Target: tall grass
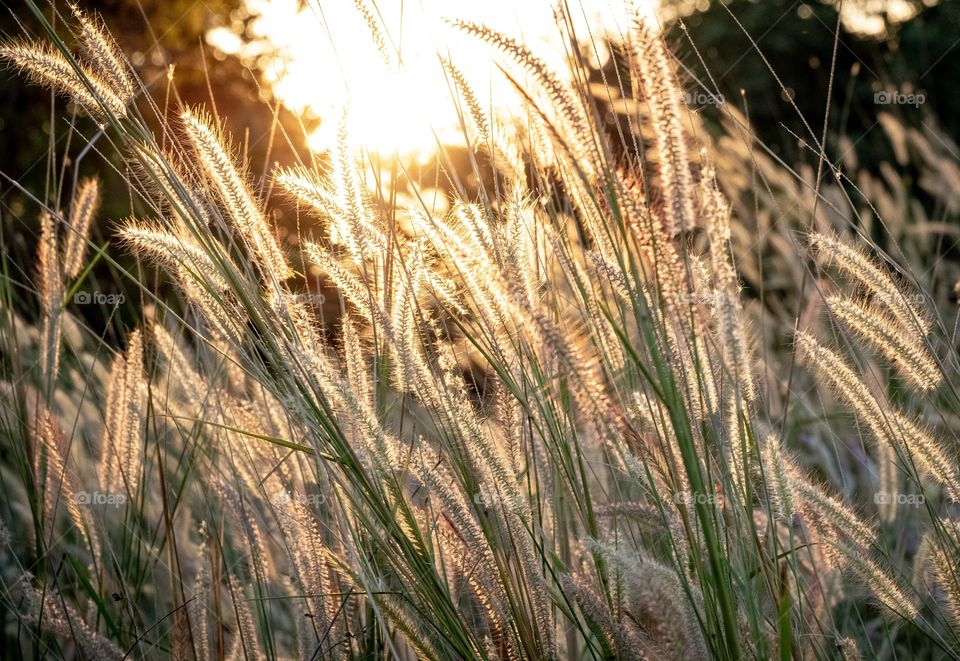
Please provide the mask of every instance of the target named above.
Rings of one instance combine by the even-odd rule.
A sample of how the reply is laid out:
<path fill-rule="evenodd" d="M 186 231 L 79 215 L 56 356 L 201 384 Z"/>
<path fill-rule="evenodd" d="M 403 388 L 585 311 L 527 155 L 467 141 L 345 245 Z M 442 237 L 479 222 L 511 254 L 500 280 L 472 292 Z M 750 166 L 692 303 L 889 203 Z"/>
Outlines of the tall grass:
<path fill-rule="evenodd" d="M 143 214 L 121 223 L 108 251 L 86 239 L 100 192 L 95 180 L 79 184 L 67 211 L 44 204 L 38 262 L 39 332 L 13 310 L 14 280 L 4 277 L 3 354 L 12 366 L 3 396 L 5 609 L 7 648 L 38 657 L 234 659 L 285 658 L 856 658 L 911 649 L 942 656 L 960 655 L 958 535 L 952 503 L 960 492 L 954 437 L 941 421 L 958 410 L 941 318 L 908 282 L 851 237 L 812 232 L 798 238 L 811 251 L 794 257 L 815 276 L 824 320 L 773 331 L 813 379 L 821 415 L 832 412 L 834 398 L 851 413 L 834 424 L 864 433 L 870 460 L 884 473 L 880 519 L 873 502 L 855 503 L 801 460 L 788 416 L 772 416 L 768 405 L 793 379 L 771 383 L 757 349 L 761 333 L 743 296 L 731 239 L 737 223 L 706 148 L 699 152 L 671 57 L 658 33 L 637 14 L 623 45 L 630 71 L 619 88 L 653 138 L 627 165 L 616 160 L 576 57 L 569 77 L 551 71 L 526 45 L 481 25 L 454 21 L 450 28 L 491 44 L 528 111 L 526 123 L 488 114 L 454 61 L 444 62 L 470 145 L 488 158 L 471 160 L 479 180 L 495 183 L 437 213 L 422 200 L 400 207 L 376 185 L 345 130 L 326 164 L 277 170 L 271 179 L 302 212 L 302 250 L 294 252 L 272 226 L 246 164 L 216 121 L 191 108 L 169 122 L 144 91 L 102 24 L 77 11 L 70 25 L 84 51 L 77 57 L 32 2 L 46 42 L 10 42 L 1 57 L 93 114 L 135 174 L 127 183 Z M 117 346 L 103 346 L 77 323 L 65 292 L 76 291 L 94 254 L 121 274 L 125 290 L 145 302 L 144 323 Z M 115 257 L 124 248 L 163 270 L 178 294 L 165 301 Z M 337 289 L 341 314 L 323 325 L 312 291 L 317 279 Z M 889 537 L 904 516 L 923 537 L 919 552 L 907 553 Z"/>

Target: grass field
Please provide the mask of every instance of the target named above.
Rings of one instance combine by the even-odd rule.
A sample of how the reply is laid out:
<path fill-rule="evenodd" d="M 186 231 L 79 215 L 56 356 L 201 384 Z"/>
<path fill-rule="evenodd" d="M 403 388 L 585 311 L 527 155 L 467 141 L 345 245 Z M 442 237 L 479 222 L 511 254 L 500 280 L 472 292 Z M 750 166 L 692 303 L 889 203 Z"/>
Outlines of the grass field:
<path fill-rule="evenodd" d="M 295 165 L 267 169 L 248 161 L 243 137 L 227 134 L 211 107 L 182 107 L 147 90 L 99 17 L 67 6 L 57 16 L 28 0 L 21 11 L 46 29 L 42 36 L 8 38 L 0 48 L 3 62 L 56 94 L 53 112 L 92 115 L 100 130 L 73 137 L 120 161 L 131 213 L 111 220 L 108 243 L 89 240 L 105 191 L 99 178 L 82 178 L 52 149 L 48 190 L 28 192 L 37 209 L 39 236 L 33 265 L 16 264 L 6 233 L 0 279 L 0 594 L 5 656 L 29 658 L 325 659 L 330 658 L 525 659 L 891 659 L 960 657 L 960 474 L 954 274 L 921 225 L 903 220 L 916 203 L 904 192 L 826 150 L 828 121 L 803 118 L 816 171 L 791 168 L 754 136 L 748 116 L 731 101 L 721 106 L 721 134 L 709 133 L 687 101 L 691 88 L 647 11 L 624 12 L 616 78 L 598 90 L 582 53 L 570 47 L 566 70 L 554 70 L 531 45 L 476 22 L 450 20 L 449 31 L 497 63 L 512 112 L 472 83 L 456 52 L 441 54 L 441 70 L 469 158 L 464 172 L 441 166 L 434 186 L 419 185 L 401 161 L 377 158 L 347 108 L 328 149 Z M 883 128 L 907 159 L 936 204 L 951 205 L 960 173 L 943 132 L 907 129 L 888 116 Z M 372 3 L 355 2 L 370 43 L 393 66 L 402 67 Z M 575 1 L 555 11 L 558 40 L 575 44 Z M 107 310 L 102 334 L 78 312 L 91 304 Z M 269 203 L 297 221 L 294 230 L 277 226 Z M 621 121 L 600 111 L 604 95 Z"/>

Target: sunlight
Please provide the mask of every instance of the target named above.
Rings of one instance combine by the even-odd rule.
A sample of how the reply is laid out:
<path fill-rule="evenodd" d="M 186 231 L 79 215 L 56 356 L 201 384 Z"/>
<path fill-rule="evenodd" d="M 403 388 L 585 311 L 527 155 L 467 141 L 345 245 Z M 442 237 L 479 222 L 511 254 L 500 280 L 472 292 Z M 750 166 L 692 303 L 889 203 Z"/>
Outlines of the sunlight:
<path fill-rule="evenodd" d="M 467 0 L 365 1 L 375 22 L 384 36 L 384 54 L 375 47 L 373 34 L 353 1 L 326 2 L 311 0 L 304 5 L 295 0 L 245 0 L 254 39 L 248 43 L 236 36 L 243 23 L 209 32 L 208 41 L 221 52 L 239 55 L 247 64 L 260 70 L 276 97 L 291 111 L 322 120 L 307 138 L 308 147 L 319 152 L 329 149 L 336 141 L 339 118 L 347 111 L 349 132 L 362 147 L 382 157 L 424 162 L 436 152 L 438 146 L 464 143 L 449 85 L 437 58 L 441 55 L 452 58 L 482 99 L 497 99 L 488 110 L 520 111 L 519 100 L 496 69 L 493 50 L 461 35 L 443 22 L 447 17 L 475 20 L 511 36 L 520 37 L 558 72 L 566 72 L 551 1 L 488 0 L 478 3 Z M 597 46 L 588 56 L 602 63 L 607 56 L 601 36 L 623 36 L 623 5 L 632 5 L 653 23 L 706 8 L 705 0 L 635 0 L 579 0 L 569 3 L 578 37 Z M 847 29 L 860 34 L 875 34 L 884 31 L 883 14 L 896 23 L 909 18 L 915 12 L 902 0 L 879 4 L 876 0 L 844 3 L 842 16 Z"/>
<path fill-rule="evenodd" d="M 960 661 L 960 356 L 957 352 L 960 110 L 952 97 L 960 1 L 906 19 L 921 0 L 694 0 L 705 12 L 682 24 L 647 3 L 642 23 L 617 0 L 249 0 L 251 14 L 234 3 L 197 3 L 196 12 L 226 28 L 167 14 L 170 3 L 115 0 L 109 4 L 142 23 L 89 13 L 74 5 L 25 0 L 0 37 L 0 142 L 0 613 L 0 657 L 38 659 L 395 659 L 513 661 L 951 658 Z"/>
<path fill-rule="evenodd" d="M 448 83 L 439 61 L 439 55 L 450 57 L 465 74 L 481 99 L 496 99 L 499 109 L 513 110 L 508 100 L 516 98 L 496 68 L 493 50 L 463 36 L 444 23 L 444 18 L 456 17 L 479 21 L 523 39 L 557 71 L 564 71 L 564 56 L 549 2 L 516 3 L 511 0 L 489 0 L 481 4 L 460 0 L 422 0 L 418 3 L 382 2 L 368 4 L 384 35 L 386 56 L 376 49 L 371 31 L 353 2 L 312 3 L 300 8 L 295 0 L 248 0 L 247 7 L 255 17 L 251 29 L 258 42 L 246 46 L 226 27 L 211 32 L 208 39 L 218 50 L 239 55 L 262 70 L 277 97 L 294 112 L 305 112 L 322 120 L 320 127 L 309 135 L 308 145 L 319 152 L 329 148 L 336 140 L 339 119 L 347 108 L 349 131 L 364 147 L 385 157 L 394 156 L 409 160 L 428 160 L 439 144 L 462 144 L 463 138 Z M 584 37 L 622 34 L 622 3 L 611 0 L 588 0 L 571 4 L 578 33 Z M 600 40 L 594 59 L 603 62 L 607 55 Z"/>

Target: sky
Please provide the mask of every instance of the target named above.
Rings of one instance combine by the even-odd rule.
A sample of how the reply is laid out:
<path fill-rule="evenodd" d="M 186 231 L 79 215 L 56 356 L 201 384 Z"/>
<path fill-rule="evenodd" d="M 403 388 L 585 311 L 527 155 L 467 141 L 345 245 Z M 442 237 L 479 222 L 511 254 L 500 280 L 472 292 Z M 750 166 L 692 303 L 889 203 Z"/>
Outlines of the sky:
<path fill-rule="evenodd" d="M 545 0 L 309 0 L 303 5 L 296 0 L 246 0 L 245 11 L 251 18 L 247 33 L 255 39 L 248 43 L 237 36 L 242 22 L 210 32 L 207 40 L 222 52 L 237 54 L 259 70 L 277 98 L 289 109 L 322 119 L 319 128 L 309 135 L 309 146 L 320 152 L 334 145 L 341 117 L 347 117 L 348 131 L 358 145 L 381 154 L 424 160 L 434 153 L 437 143 L 455 144 L 463 141 L 447 77 L 442 72 L 438 55 L 447 56 L 462 70 L 487 109 L 508 110 L 519 108 L 516 97 L 494 64 L 499 60 L 493 49 L 455 30 L 443 19 L 456 18 L 478 21 L 526 43 L 557 72 L 565 69 L 563 47 L 553 15 L 554 2 Z M 580 40 L 607 35 L 623 36 L 631 6 L 655 23 L 668 20 L 670 13 L 687 13 L 701 7 L 707 0 L 682 0 L 670 11 L 651 0 L 570 0 L 569 4 Z M 883 15 L 895 22 L 908 19 L 912 14 L 905 0 L 847 0 L 843 6 L 845 24 L 850 30 L 874 34 L 884 29 Z M 384 38 L 387 57 L 382 55 L 358 6 L 366 6 Z M 606 56 L 598 38 L 593 58 L 602 62 Z"/>
<path fill-rule="evenodd" d="M 443 19 L 458 18 L 480 22 L 523 41 L 558 72 L 564 69 L 563 43 L 555 26 L 551 2 L 506 0 L 391 0 L 367 4 L 385 37 L 388 62 L 376 47 L 372 33 L 353 0 L 312 0 L 303 8 L 294 0 L 247 0 L 247 10 L 255 16 L 248 32 L 261 41 L 245 45 L 229 27 L 211 32 L 208 41 L 224 52 L 240 54 L 262 71 L 276 96 L 291 110 L 308 113 L 326 120 L 310 137 L 310 145 L 320 151 L 334 144 L 340 119 L 346 111 L 351 132 L 367 148 L 384 153 L 426 157 L 434 152 L 437 143 L 463 142 L 450 88 L 437 55 L 448 56 L 469 80 L 482 102 L 501 107 L 515 102 L 515 95 L 495 66 L 495 50 L 449 26 Z M 578 34 L 623 33 L 626 15 L 623 0 L 585 0 L 574 5 Z M 602 47 L 593 56 L 601 61 L 606 55 Z"/>

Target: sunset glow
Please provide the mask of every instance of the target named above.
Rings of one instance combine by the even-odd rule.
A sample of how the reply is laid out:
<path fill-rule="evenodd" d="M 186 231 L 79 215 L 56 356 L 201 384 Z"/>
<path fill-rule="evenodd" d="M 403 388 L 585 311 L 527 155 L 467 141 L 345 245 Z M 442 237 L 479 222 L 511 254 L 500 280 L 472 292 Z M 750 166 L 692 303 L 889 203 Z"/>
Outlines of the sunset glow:
<path fill-rule="evenodd" d="M 367 2 L 375 23 L 385 37 L 384 54 L 375 45 L 372 31 L 354 2 L 319 3 L 313 0 L 303 6 L 295 0 L 246 0 L 254 41 L 245 44 L 230 28 L 215 29 L 207 36 L 210 43 L 225 53 L 237 54 L 261 71 L 276 97 L 294 112 L 320 117 L 323 125 L 308 136 L 308 145 L 318 152 L 329 148 L 336 139 L 338 120 L 347 109 L 350 133 L 364 148 L 384 156 L 398 156 L 406 160 L 425 160 L 435 152 L 438 144 L 460 144 L 464 141 L 447 80 L 438 59 L 447 56 L 464 72 L 482 100 L 496 99 L 491 105 L 502 111 L 519 110 L 515 95 L 495 66 L 498 59 L 494 50 L 463 36 L 444 22 L 453 17 L 476 21 L 522 40 L 562 75 L 566 67 L 551 3 L 490 0 L 480 3 L 463 0 L 435 0 Z M 656 0 L 579 0 L 570 4 L 577 34 L 596 49 L 587 55 L 602 62 L 607 56 L 602 37 L 623 38 L 625 7 L 631 5 L 654 25 L 708 6 L 701 0 L 660 3 Z M 895 23 L 910 19 L 916 10 L 902 0 L 883 3 L 866 0 L 842 5 L 845 27 L 853 33 L 878 34 L 885 29 L 884 17 Z"/>
<path fill-rule="evenodd" d="M 309 137 L 309 145 L 319 151 L 328 148 L 336 138 L 338 120 L 346 107 L 350 128 L 363 131 L 351 131 L 365 148 L 382 154 L 421 159 L 429 157 L 439 144 L 455 144 L 464 142 L 449 86 L 439 59 L 448 56 L 466 75 L 482 101 L 495 98 L 497 108 L 511 110 L 510 102 L 515 96 L 495 66 L 498 60 L 493 49 L 464 36 L 444 22 L 444 18 L 455 17 L 478 21 L 524 40 L 559 73 L 565 71 L 564 58 L 550 3 L 517 3 L 507 0 L 473 3 L 462 0 L 422 0 L 417 3 L 384 2 L 376 4 L 375 21 L 385 37 L 385 55 L 376 48 L 370 28 L 353 2 L 326 3 L 321 7 L 313 1 L 301 9 L 295 0 L 249 0 L 248 9 L 255 17 L 250 30 L 261 43 L 244 46 L 228 28 L 216 30 L 209 35 L 210 42 L 224 52 L 237 53 L 259 68 L 279 99 L 294 112 L 308 112 L 324 121 Z M 600 36 L 623 34 L 623 3 L 591 0 L 576 5 L 573 18 L 578 33 L 595 38 L 598 47 L 592 58 L 603 61 L 607 56 Z M 653 17 L 652 6 L 639 3 Z M 263 47 L 264 42 L 272 44 L 272 51 Z"/>

